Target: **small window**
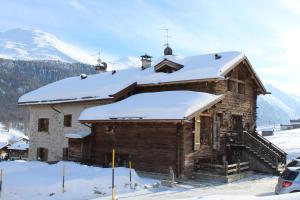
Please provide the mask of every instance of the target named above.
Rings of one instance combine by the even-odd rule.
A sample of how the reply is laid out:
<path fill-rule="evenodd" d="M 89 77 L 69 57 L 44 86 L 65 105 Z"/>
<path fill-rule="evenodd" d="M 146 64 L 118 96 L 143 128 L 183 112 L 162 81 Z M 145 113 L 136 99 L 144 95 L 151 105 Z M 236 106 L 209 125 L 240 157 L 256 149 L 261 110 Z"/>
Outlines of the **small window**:
<path fill-rule="evenodd" d="M 217 113 L 217 121 L 221 122 L 220 123 L 220 126 L 223 126 L 223 113 Z"/>
<path fill-rule="evenodd" d="M 72 115 L 64 115 L 64 127 L 71 127 L 72 125 Z"/>
<path fill-rule="evenodd" d="M 241 83 L 238 83 L 238 93 L 241 94 L 245 94 L 245 84 Z"/>
<path fill-rule="evenodd" d="M 38 121 L 38 132 L 48 132 L 49 128 L 49 119 L 45 118 L 40 118 Z"/>
<path fill-rule="evenodd" d="M 236 92 L 236 82 L 231 80 L 228 80 L 228 91 L 235 92 Z"/>

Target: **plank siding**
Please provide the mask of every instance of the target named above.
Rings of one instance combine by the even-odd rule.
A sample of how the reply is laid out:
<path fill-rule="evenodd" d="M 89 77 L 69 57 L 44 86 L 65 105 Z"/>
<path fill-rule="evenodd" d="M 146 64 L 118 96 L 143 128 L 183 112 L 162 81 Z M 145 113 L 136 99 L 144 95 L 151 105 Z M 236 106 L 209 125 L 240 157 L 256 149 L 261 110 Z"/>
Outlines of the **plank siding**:
<path fill-rule="evenodd" d="M 113 147 L 115 148 L 117 154 L 126 154 L 130 156 L 134 168 L 143 171 L 151 171 L 165 173 L 169 172 L 169 166 L 177 170 L 176 154 L 177 144 L 177 132 L 178 128 L 175 124 L 161 123 L 134 123 L 131 125 L 124 126 L 123 124 L 100 123 L 94 124 L 94 131 L 92 152 L 92 157 L 95 163 L 99 165 L 105 165 L 105 156 L 111 152 Z M 107 133 L 106 128 L 108 126 L 114 126 L 115 130 L 113 135 Z"/>

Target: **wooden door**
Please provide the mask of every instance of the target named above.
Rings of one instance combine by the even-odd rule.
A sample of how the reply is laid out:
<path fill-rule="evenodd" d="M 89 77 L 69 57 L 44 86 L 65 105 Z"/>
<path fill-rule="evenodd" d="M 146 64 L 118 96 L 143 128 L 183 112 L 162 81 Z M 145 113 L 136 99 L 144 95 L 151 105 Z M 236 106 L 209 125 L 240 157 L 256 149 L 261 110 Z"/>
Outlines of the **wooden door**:
<path fill-rule="evenodd" d="M 205 145 L 203 146 L 207 146 L 211 145 L 212 131 L 212 118 L 209 116 L 201 116 L 200 119 L 200 146 Z"/>

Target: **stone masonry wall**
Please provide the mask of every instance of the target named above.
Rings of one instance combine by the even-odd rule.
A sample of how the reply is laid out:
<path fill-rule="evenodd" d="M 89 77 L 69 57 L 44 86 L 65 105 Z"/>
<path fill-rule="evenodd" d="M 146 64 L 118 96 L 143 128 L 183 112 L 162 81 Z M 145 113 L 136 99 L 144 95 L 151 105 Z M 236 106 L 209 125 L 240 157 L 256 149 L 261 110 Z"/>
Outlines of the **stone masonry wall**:
<path fill-rule="evenodd" d="M 80 114 L 84 109 L 92 106 L 96 106 L 96 103 L 87 103 L 67 104 L 55 105 L 54 108 L 62 113 L 59 113 L 53 109 L 48 105 L 40 106 L 32 106 L 30 109 L 30 117 L 29 134 L 30 138 L 29 147 L 29 160 L 37 160 L 37 148 L 43 147 L 48 149 L 48 162 L 62 160 L 63 156 L 63 148 L 68 148 L 68 139 L 64 137 L 64 133 L 83 130 L 90 131 L 90 128 L 79 123 L 77 119 L 79 118 Z M 38 132 L 38 118 L 49 118 L 49 132 Z M 72 127 L 64 127 L 64 115 L 72 113 Z"/>

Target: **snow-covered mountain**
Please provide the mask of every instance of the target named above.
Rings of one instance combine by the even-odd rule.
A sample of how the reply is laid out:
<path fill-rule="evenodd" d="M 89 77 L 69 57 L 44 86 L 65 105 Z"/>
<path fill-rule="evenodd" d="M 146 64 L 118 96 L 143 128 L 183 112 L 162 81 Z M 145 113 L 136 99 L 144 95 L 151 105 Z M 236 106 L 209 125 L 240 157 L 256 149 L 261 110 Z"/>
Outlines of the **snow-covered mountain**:
<path fill-rule="evenodd" d="M 95 63 L 95 58 L 84 51 L 58 39 L 57 37 L 49 33 L 40 30 L 34 29 L 22 29 L 18 28 L 2 32 L 0 32 L 0 57 L 2 58 L 24 60 L 58 60 L 66 62 L 70 62 Z"/>
<path fill-rule="evenodd" d="M 258 125 L 278 124 L 281 123 L 289 123 L 290 118 L 291 119 L 295 119 L 300 117 L 300 99 L 298 96 L 284 92 L 275 87 L 271 85 L 266 85 L 267 90 L 273 94 L 258 97 L 258 111 L 257 109 L 258 122 L 257 120 Z"/>
<path fill-rule="evenodd" d="M 2 32 L 0 32 L 0 58 L 3 58 L 17 60 L 57 60 L 70 63 L 79 62 L 91 64 L 96 64 L 97 60 L 97 56 L 95 55 L 93 56 L 82 50 L 58 39 L 57 37 L 49 33 L 40 30 L 34 29 L 22 29 L 18 28 Z M 115 70 L 124 69 L 130 67 L 134 67 L 141 66 L 141 62 L 139 58 L 130 56 L 125 57 L 114 61 L 108 61 L 108 70 Z"/>
<path fill-rule="evenodd" d="M 141 63 L 142 65 L 140 58 L 135 57 L 131 56 L 128 56 L 124 57 L 114 61 L 111 61 L 107 62 L 108 66 L 108 70 L 120 70 L 130 68 L 134 68 L 141 67 Z"/>

